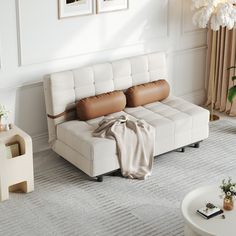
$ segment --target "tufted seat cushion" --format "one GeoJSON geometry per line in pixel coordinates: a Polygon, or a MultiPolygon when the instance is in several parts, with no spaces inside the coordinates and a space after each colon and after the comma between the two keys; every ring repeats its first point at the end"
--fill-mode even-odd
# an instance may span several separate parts
{"type": "MultiPolygon", "coordinates": [[[[186,143],[193,143],[204,137],[208,137],[208,131],[207,127],[209,114],[207,110],[192,104],[182,99],[174,97],[170,97],[160,102],[156,102],[143,106],[132,108],[125,108],[124,112],[120,112],[109,115],[114,117],[119,116],[122,114],[128,115],[132,119],[143,119],[146,121],[156,129],[156,139],[155,156],[186,145],[186,143]]],[[[105,163],[101,161],[113,161],[115,166],[119,167],[116,156],[116,144],[114,140],[97,138],[93,137],[92,134],[93,130],[97,127],[99,122],[104,118],[100,117],[85,122],[75,120],[62,123],[57,126],[57,136],[60,141],[80,153],[87,161],[92,163],[93,172],[102,168],[105,163]]]]}

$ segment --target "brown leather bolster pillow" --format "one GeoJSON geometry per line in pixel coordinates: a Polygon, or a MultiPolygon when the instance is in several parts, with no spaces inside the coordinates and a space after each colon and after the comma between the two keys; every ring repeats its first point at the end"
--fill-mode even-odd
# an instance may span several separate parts
{"type": "Polygon", "coordinates": [[[170,87],[167,81],[165,80],[159,80],[152,82],[143,84],[131,87],[126,91],[127,105],[129,107],[135,107],[143,105],[157,101],[160,101],[168,97],[170,92],[170,87]]]}
{"type": "Polygon", "coordinates": [[[126,104],[126,97],[122,91],[113,91],[115,92],[111,92],[92,97],[86,98],[79,101],[78,101],[76,106],[77,114],[78,119],[83,120],[83,121],[88,120],[102,116],[121,111],[125,108],[126,104]]]}

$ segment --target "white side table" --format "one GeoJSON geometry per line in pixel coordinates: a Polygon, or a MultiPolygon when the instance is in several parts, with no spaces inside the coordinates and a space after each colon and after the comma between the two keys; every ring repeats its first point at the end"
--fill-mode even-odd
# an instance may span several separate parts
{"type": "Polygon", "coordinates": [[[185,236],[232,236],[236,235],[235,227],[236,221],[236,208],[231,211],[224,211],[225,219],[223,219],[220,215],[207,220],[203,218],[196,213],[196,210],[205,206],[208,201],[212,203],[220,208],[223,208],[223,199],[219,198],[221,193],[219,187],[215,186],[208,186],[206,187],[202,187],[195,190],[186,195],[182,203],[181,209],[183,216],[185,220],[185,236]]]}
{"type": "Polygon", "coordinates": [[[26,193],[30,192],[34,190],[34,183],[33,164],[33,160],[32,141],[30,136],[16,126],[13,126],[12,130],[0,132],[0,201],[7,200],[9,197],[9,191],[21,190],[26,193]],[[6,146],[12,143],[18,143],[20,148],[20,155],[12,158],[7,157],[6,146]]]}

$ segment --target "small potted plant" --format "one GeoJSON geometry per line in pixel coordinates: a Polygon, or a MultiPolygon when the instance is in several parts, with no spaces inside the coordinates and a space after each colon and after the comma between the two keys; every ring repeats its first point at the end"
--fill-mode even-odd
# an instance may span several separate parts
{"type": "MultiPolygon", "coordinates": [[[[229,90],[228,95],[228,99],[231,104],[232,105],[234,98],[236,95],[236,86],[235,83],[229,90]]],[[[228,70],[230,70],[234,69],[234,73],[236,70],[236,66],[231,66],[233,67],[229,67],[228,70]]],[[[233,75],[235,76],[231,76],[233,77],[231,78],[234,84],[234,80],[235,82],[236,80],[236,75],[233,75]]]]}
{"type": "Polygon", "coordinates": [[[222,181],[222,185],[220,187],[224,195],[224,201],[223,208],[226,210],[232,210],[234,206],[234,198],[236,195],[236,183],[233,183],[231,178],[229,178],[227,182],[224,178],[222,181]]]}
{"type": "Polygon", "coordinates": [[[0,104],[0,131],[4,131],[5,129],[5,127],[2,123],[2,118],[7,118],[9,113],[9,112],[10,111],[6,110],[5,106],[0,104]]]}

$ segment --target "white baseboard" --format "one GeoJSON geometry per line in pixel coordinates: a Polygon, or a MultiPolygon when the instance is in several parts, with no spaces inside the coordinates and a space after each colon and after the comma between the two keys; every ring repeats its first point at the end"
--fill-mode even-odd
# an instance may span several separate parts
{"type": "Polygon", "coordinates": [[[33,152],[35,153],[47,150],[49,149],[48,138],[48,133],[43,133],[38,135],[32,136],[33,148],[33,152]]]}

